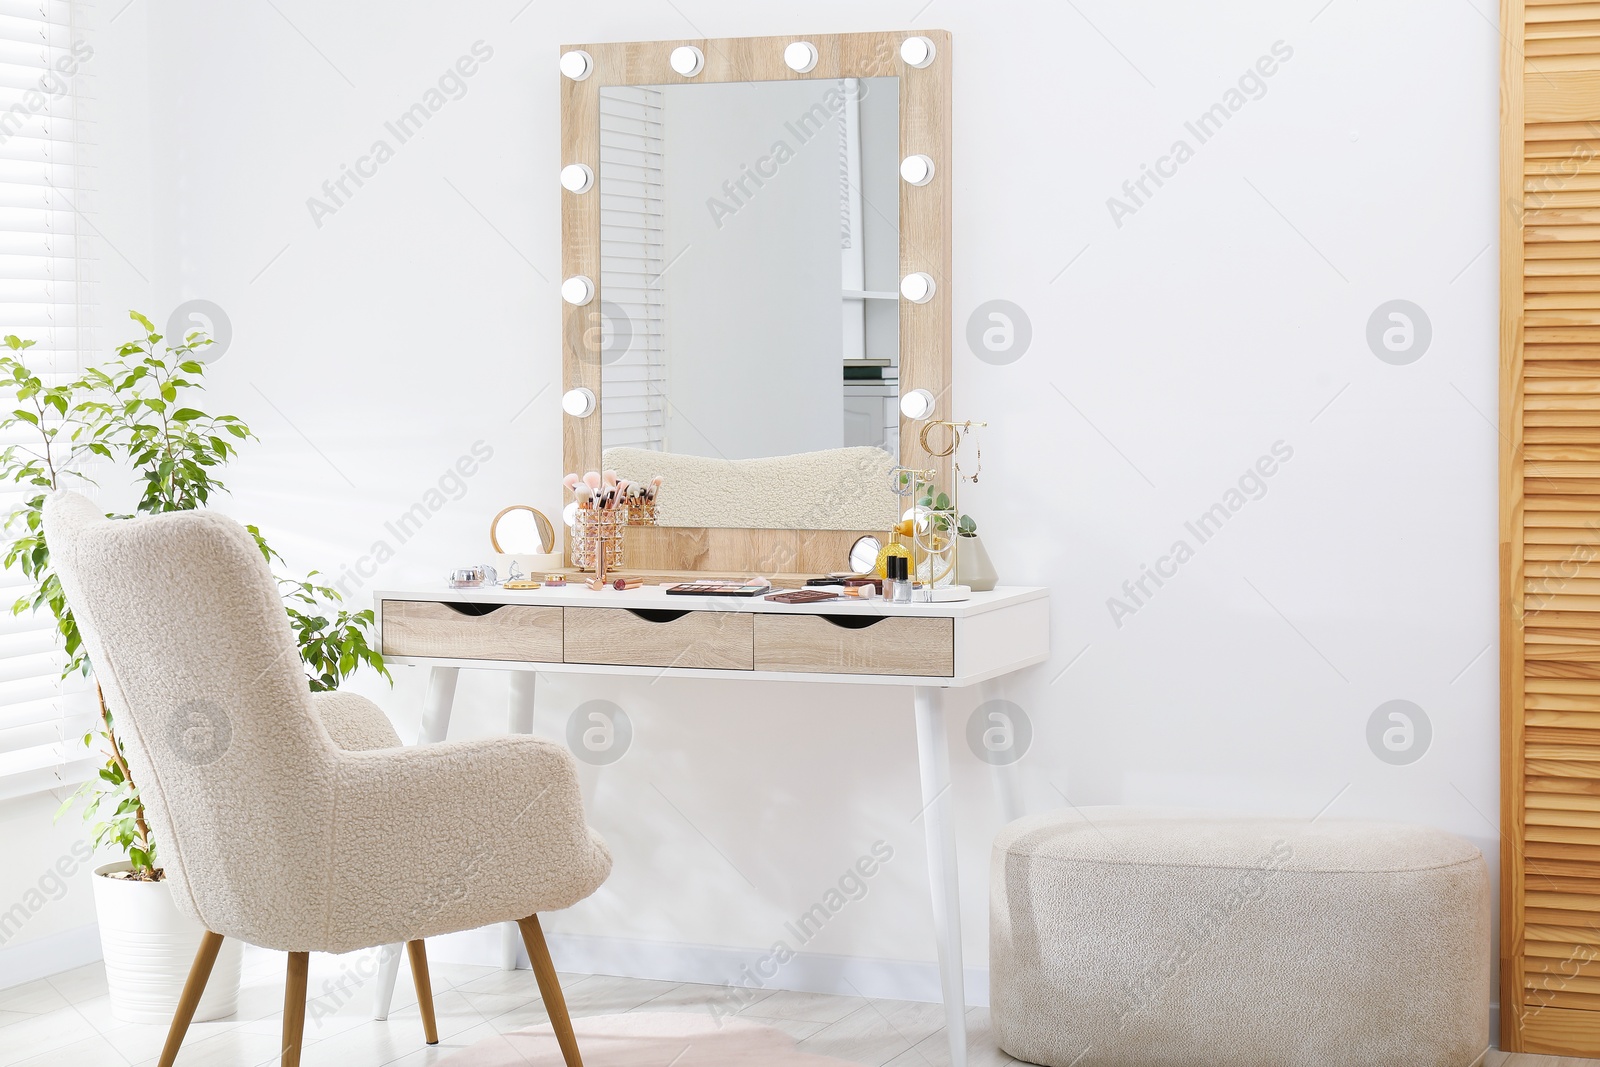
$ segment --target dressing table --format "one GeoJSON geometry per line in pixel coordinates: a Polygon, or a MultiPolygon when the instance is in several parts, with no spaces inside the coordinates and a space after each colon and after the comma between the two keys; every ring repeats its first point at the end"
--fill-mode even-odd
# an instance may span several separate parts
{"type": "MultiPolygon", "coordinates": [[[[604,564],[622,575],[650,572],[639,588],[418,588],[375,593],[385,661],[430,668],[420,741],[444,740],[462,667],[509,671],[511,730],[531,733],[538,673],[894,686],[908,692],[914,713],[940,975],[953,1065],[966,1064],[959,908],[942,691],[992,682],[1049,657],[1046,591],[1003,587],[940,603],[848,599],[812,603],[666,594],[664,583],[704,577],[768,577],[775,586],[799,586],[809,574],[871,569],[879,546],[863,541],[904,525],[928,550],[910,569],[919,583],[948,583],[970,522],[951,501],[982,467],[963,469],[958,434],[986,424],[955,422],[952,365],[951,37],[941,30],[569,45],[559,55],[563,458],[572,494],[561,549],[566,566],[595,556],[592,531],[575,547],[575,529],[603,529],[611,547],[617,521],[593,503],[600,472],[662,489],[641,523],[622,527],[622,559],[604,564]]],[[[376,1002],[380,1019],[387,1011],[400,954],[384,949],[376,1002]]]]}
{"type": "MultiPolygon", "coordinates": [[[[984,683],[1049,658],[1047,589],[1004,586],[960,602],[893,604],[873,599],[786,605],[763,599],[669,595],[661,585],[598,590],[572,585],[517,592],[498,587],[465,590],[419,589],[375,592],[381,648],[388,665],[426,666],[431,670],[418,743],[442,742],[447,733],[459,671],[464,668],[510,670],[510,730],[532,733],[537,672],[712,679],[727,681],[894,685],[911,690],[939,965],[954,1064],[965,1062],[963,970],[948,751],[942,690],[984,683]]],[[[399,962],[398,947],[388,946],[381,961],[376,1013],[385,1018],[399,962]]],[[[515,929],[507,929],[507,967],[515,963],[515,929]]]]}

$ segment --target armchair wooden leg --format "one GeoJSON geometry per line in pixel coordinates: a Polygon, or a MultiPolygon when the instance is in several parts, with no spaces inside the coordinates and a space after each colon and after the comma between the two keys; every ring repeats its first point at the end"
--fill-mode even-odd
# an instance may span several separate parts
{"type": "Polygon", "coordinates": [[[205,988],[224,939],[221,934],[205,931],[181,995],[179,1003],[169,1028],[169,1033],[159,1061],[159,1067],[172,1067],[205,988]]]}
{"type": "Polygon", "coordinates": [[[302,1043],[305,1017],[309,959],[309,952],[290,952],[288,956],[287,974],[282,1029],[282,1040],[281,1067],[300,1067],[302,1043]]]}
{"type": "Polygon", "coordinates": [[[439,1041],[424,940],[418,939],[407,942],[407,951],[423,1024],[426,1044],[437,1045],[439,1041]]]}
{"type": "Polygon", "coordinates": [[[556,971],[550,958],[537,915],[521,919],[518,923],[548,1016],[562,1052],[567,1067],[583,1067],[571,1022],[556,971]]]}

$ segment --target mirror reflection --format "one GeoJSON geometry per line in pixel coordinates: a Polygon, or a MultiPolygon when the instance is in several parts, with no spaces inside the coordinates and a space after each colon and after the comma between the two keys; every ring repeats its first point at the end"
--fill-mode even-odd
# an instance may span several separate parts
{"type": "Polygon", "coordinates": [[[490,535],[491,548],[497,553],[514,554],[548,553],[553,551],[555,538],[553,526],[543,513],[528,505],[513,505],[500,511],[491,522],[490,535]]]}
{"type": "Polygon", "coordinates": [[[899,332],[899,78],[603,87],[600,97],[602,411],[603,464],[627,478],[666,476],[657,518],[664,525],[884,530],[895,514],[888,474],[898,454],[899,332]],[[812,482],[748,489],[751,479],[784,479],[790,470],[812,482]]]}

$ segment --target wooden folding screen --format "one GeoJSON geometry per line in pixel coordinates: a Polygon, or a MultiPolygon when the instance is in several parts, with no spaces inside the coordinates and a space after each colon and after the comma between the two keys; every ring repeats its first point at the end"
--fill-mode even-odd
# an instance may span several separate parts
{"type": "Polygon", "coordinates": [[[1508,1051],[1600,1056],[1600,3],[1503,0],[1501,270],[1502,868],[1501,1047],[1508,1051]]]}

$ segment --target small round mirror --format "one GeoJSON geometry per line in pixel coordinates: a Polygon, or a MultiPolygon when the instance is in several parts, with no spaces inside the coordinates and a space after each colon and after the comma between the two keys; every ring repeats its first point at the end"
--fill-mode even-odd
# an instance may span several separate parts
{"type": "Polygon", "coordinates": [[[854,541],[849,554],[849,568],[854,575],[865,575],[871,573],[875,570],[882,547],[881,541],[876,536],[866,535],[854,541]]]}
{"type": "Polygon", "coordinates": [[[514,505],[504,509],[495,516],[490,529],[491,546],[496,553],[509,555],[553,552],[555,541],[554,529],[546,516],[530,506],[514,505]]]}

